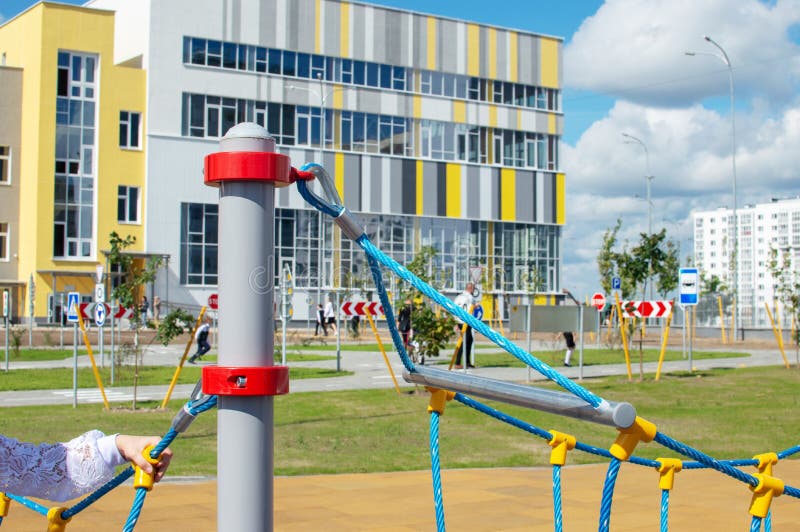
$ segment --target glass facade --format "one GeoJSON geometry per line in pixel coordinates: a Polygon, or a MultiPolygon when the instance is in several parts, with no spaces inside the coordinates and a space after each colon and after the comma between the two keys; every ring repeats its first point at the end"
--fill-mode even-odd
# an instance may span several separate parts
{"type": "Polygon", "coordinates": [[[53,258],[90,258],[94,256],[93,232],[95,173],[94,168],[97,94],[96,79],[97,56],[62,51],[58,53],[57,93],[56,110],[54,221],[53,258]]]}

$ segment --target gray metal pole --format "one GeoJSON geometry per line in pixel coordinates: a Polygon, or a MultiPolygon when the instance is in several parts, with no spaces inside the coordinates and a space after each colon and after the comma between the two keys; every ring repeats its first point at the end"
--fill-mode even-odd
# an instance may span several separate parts
{"type": "MultiPolygon", "coordinates": [[[[531,323],[532,301],[529,300],[526,309],[526,323],[527,345],[527,351],[530,355],[531,351],[531,323]]],[[[531,367],[527,365],[527,381],[530,382],[531,380],[531,367]]]]}
{"type": "Polygon", "coordinates": [[[337,372],[341,371],[341,329],[339,320],[339,316],[340,300],[339,291],[335,292],[336,306],[334,310],[335,314],[336,326],[337,329],[336,334],[336,344],[337,372]]]}
{"type": "Polygon", "coordinates": [[[104,326],[98,326],[98,340],[100,355],[101,363],[101,367],[105,367],[104,339],[104,326]]]}
{"type": "Polygon", "coordinates": [[[64,350],[64,315],[63,317],[64,311],[64,296],[62,292],[60,295],[60,311],[61,315],[59,317],[59,322],[60,350],[64,350]]]}
{"type": "MultiPolygon", "coordinates": [[[[690,330],[688,333],[688,352],[689,372],[693,372],[693,351],[692,353],[693,347],[692,333],[690,330]]],[[[691,317],[694,312],[694,307],[692,306],[687,307],[689,320],[688,321],[689,325],[692,321],[691,317]]]]}
{"type": "Polygon", "coordinates": [[[583,320],[584,312],[584,308],[581,304],[579,307],[578,317],[579,321],[578,327],[579,337],[579,380],[583,380],[583,360],[584,338],[583,320]]]}
{"type": "Polygon", "coordinates": [[[8,372],[9,370],[9,335],[10,329],[9,324],[13,306],[12,303],[12,296],[11,291],[7,291],[7,304],[6,313],[4,317],[5,321],[5,337],[4,341],[5,357],[5,371],[8,372]]]}
{"type": "Polygon", "coordinates": [[[8,372],[9,370],[9,316],[5,316],[5,339],[4,343],[5,353],[5,371],[8,372]]]}
{"type": "Polygon", "coordinates": [[[77,341],[78,332],[77,334],[78,327],[78,323],[73,323],[73,408],[77,407],[78,376],[78,355],[77,341]]]}
{"type": "MultiPolygon", "coordinates": [[[[219,350],[219,367],[270,367],[274,365],[273,272],[274,244],[274,183],[262,180],[234,180],[221,181],[219,206],[219,299],[224,315],[220,315],[219,350]]],[[[273,446],[274,404],[272,396],[248,396],[220,395],[218,406],[218,530],[269,531],[273,530],[273,446]]],[[[220,142],[220,152],[275,152],[275,142],[264,128],[251,122],[232,127],[220,142]]]]}
{"type": "Polygon", "coordinates": [[[115,376],[115,337],[116,333],[115,329],[116,323],[115,314],[117,311],[119,306],[118,302],[112,301],[111,308],[111,350],[110,357],[111,379],[111,386],[115,385],[114,384],[115,376]]]}
{"type": "Polygon", "coordinates": [[[555,391],[481,377],[424,366],[417,366],[413,372],[403,371],[404,379],[409,382],[464,393],[519,406],[571,417],[620,428],[630,427],[634,422],[636,415],[635,409],[631,404],[605,401],[596,408],[580,398],[570,393],[555,391]]]}
{"type": "Polygon", "coordinates": [[[686,340],[687,330],[686,326],[687,322],[686,316],[687,307],[682,307],[682,318],[683,322],[682,327],[682,358],[685,359],[687,358],[687,344],[686,340]]]}

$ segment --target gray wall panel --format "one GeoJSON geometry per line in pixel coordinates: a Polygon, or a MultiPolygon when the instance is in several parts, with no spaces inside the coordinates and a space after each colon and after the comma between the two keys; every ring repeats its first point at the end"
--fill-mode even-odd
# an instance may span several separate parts
{"type": "Polygon", "coordinates": [[[519,81],[524,84],[535,84],[535,68],[538,62],[534,55],[533,45],[535,41],[534,37],[523,34],[519,34],[518,39],[518,77],[519,81]]]}
{"type": "Polygon", "coordinates": [[[423,167],[423,214],[427,216],[433,216],[437,215],[438,190],[437,171],[435,163],[427,162],[423,162],[422,169],[423,167]]]}
{"type": "Polygon", "coordinates": [[[414,40],[414,65],[418,68],[427,68],[427,22],[425,17],[418,15],[413,15],[414,34],[416,38],[414,40]]]}
{"type": "Polygon", "coordinates": [[[331,2],[329,1],[324,3],[324,19],[322,23],[325,29],[322,53],[326,55],[335,56],[342,56],[340,49],[341,7],[339,2],[331,2]]]}
{"type": "Polygon", "coordinates": [[[457,23],[449,20],[440,20],[438,26],[439,31],[437,35],[438,47],[437,53],[438,69],[452,73],[466,73],[464,72],[458,72],[457,63],[457,51],[456,49],[458,40],[457,23]]]}
{"type": "Polygon", "coordinates": [[[367,165],[369,168],[369,175],[366,177],[370,180],[371,188],[371,192],[370,203],[367,209],[373,212],[381,212],[381,205],[383,193],[382,187],[381,170],[380,157],[364,156],[367,161],[367,165]]]}
{"type": "Polygon", "coordinates": [[[508,52],[507,39],[508,31],[496,30],[496,42],[497,40],[496,49],[497,79],[508,80],[508,52]]]}
{"type": "Polygon", "coordinates": [[[492,208],[491,215],[491,219],[500,219],[500,211],[501,195],[502,193],[501,188],[500,169],[496,168],[492,168],[492,183],[491,204],[492,208]]]}
{"type": "Polygon", "coordinates": [[[530,222],[534,221],[534,173],[529,171],[518,170],[516,174],[516,217],[518,221],[530,222]]]}
{"type": "Polygon", "coordinates": [[[489,63],[490,59],[488,53],[488,44],[487,46],[489,32],[487,27],[480,26],[479,31],[480,37],[479,41],[480,53],[480,71],[479,76],[481,77],[488,78],[489,72],[489,63]]]}
{"type": "Polygon", "coordinates": [[[390,212],[393,214],[399,214],[403,212],[403,194],[402,163],[402,159],[390,159],[390,177],[389,181],[390,185],[390,212]]]}
{"type": "Polygon", "coordinates": [[[534,59],[533,74],[533,78],[532,83],[535,85],[541,85],[540,45],[540,37],[533,37],[532,53],[534,59]]]}
{"type": "Polygon", "coordinates": [[[543,221],[546,223],[555,223],[555,174],[551,173],[543,173],[544,183],[544,206],[543,221]]]}
{"type": "Polygon", "coordinates": [[[354,154],[344,154],[344,187],[345,205],[352,211],[360,211],[362,208],[361,198],[362,178],[361,172],[360,157],[354,154]]]}
{"type": "Polygon", "coordinates": [[[371,47],[373,57],[373,61],[380,63],[388,62],[386,58],[389,39],[387,32],[389,29],[387,25],[387,11],[376,8],[372,10],[373,22],[373,42],[365,44],[371,47]]]}
{"type": "Polygon", "coordinates": [[[466,201],[466,217],[471,218],[480,218],[480,168],[473,165],[465,165],[465,175],[464,184],[467,188],[466,201]]]}
{"type": "Polygon", "coordinates": [[[276,21],[276,2],[259,2],[259,40],[258,44],[269,47],[275,47],[276,43],[276,33],[275,29],[278,21],[276,21]]]}
{"type": "Polygon", "coordinates": [[[365,7],[351,3],[351,24],[353,31],[353,40],[351,44],[351,57],[355,59],[364,59],[365,39],[365,7]]]}
{"type": "Polygon", "coordinates": [[[384,17],[384,27],[382,36],[378,34],[376,24],[376,41],[385,40],[385,44],[381,46],[376,43],[376,47],[383,50],[384,57],[383,61],[392,65],[402,65],[402,60],[403,52],[405,48],[404,43],[403,22],[404,14],[394,11],[387,11],[384,17]]]}
{"type": "Polygon", "coordinates": [[[380,92],[375,90],[363,90],[358,92],[357,99],[357,108],[359,112],[374,113],[381,113],[380,92]]]}

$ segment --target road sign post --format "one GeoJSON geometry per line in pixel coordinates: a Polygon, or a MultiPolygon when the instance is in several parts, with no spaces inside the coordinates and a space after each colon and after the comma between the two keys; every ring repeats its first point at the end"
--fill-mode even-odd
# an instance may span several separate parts
{"type": "Polygon", "coordinates": [[[8,372],[9,370],[9,330],[11,298],[10,294],[8,290],[3,290],[3,311],[5,331],[5,338],[4,342],[5,346],[5,371],[8,372]]]}
{"type": "Polygon", "coordinates": [[[78,312],[80,312],[80,294],[77,292],[69,292],[68,297],[67,310],[67,321],[73,324],[73,408],[77,408],[77,391],[78,387],[77,383],[78,367],[77,361],[78,355],[77,344],[78,312]]]}
{"type": "MultiPolygon", "coordinates": [[[[691,318],[694,312],[693,307],[698,304],[699,278],[699,272],[697,268],[679,268],[679,285],[680,303],[683,307],[687,307],[684,316],[684,329],[685,331],[691,322],[691,318]]],[[[688,336],[688,349],[689,371],[692,372],[693,363],[692,358],[693,339],[691,333],[688,336]]]]}

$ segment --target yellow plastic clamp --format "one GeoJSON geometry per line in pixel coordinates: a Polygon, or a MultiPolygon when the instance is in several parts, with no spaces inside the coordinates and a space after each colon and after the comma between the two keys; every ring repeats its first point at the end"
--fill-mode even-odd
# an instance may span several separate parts
{"type": "Polygon", "coordinates": [[[753,493],[749,510],[750,514],[764,519],[768,514],[773,497],[781,496],[784,491],[784,482],[778,478],[767,475],[759,474],[754,475],[759,481],[758,485],[750,488],[753,493]]]}
{"type": "MultiPolygon", "coordinates": [[[[153,488],[155,476],[155,469],[153,473],[146,472],[138,466],[134,465],[134,488],[145,488],[148,492],[153,488]]],[[[155,446],[151,445],[145,448],[142,452],[142,454],[149,463],[155,466],[160,460],[160,458],[151,458],[150,453],[155,446]]]]}
{"type": "Polygon", "coordinates": [[[62,518],[62,513],[68,509],[65,507],[54,507],[49,509],[47,516],[48,522],[47,532],[64,532],[66,529],[66,524],[71,521],[71,518],[65,519],[62,518]]]}
{"type": "Polygon", "coordinates": [[[657,432],[656,425],[638,416],[630,427],[623,429],[618,429],[619,434],[615,442],[609,449],[610,454],[619,460],[626,461],[633,453],[636,447],[640,441],[649,442],[653,440],[657,432]]]}
{"type": "Polygon", "coordinates": [[[552,437],[548,444],[552,449],[550,457],[550,463],[553,465],[558,465],[563,466],[566,461],[566,456],[568,451],[574,449],[576,444],[576,438],[572,435],[552,430],[550,432],[552,437]]]}
{"type": "Polygon", "coordinates": [[[432,394],[427,409],[428,413],[436,412],[441,415],[443,413],[446,402],[451,400],[455,397],[455,392],[429,387],[425,388],[432,394]]]}
{"type": "Polygon", "coordinates": [[[657,470],[660,474],[659,484],[659,488],[663,490],[672,490],[674,483],[674,475],[682,470],[682,460],[675,458],[657,458],[657,462],[660,464],[657,470]]]}
{"type": "Polygon", "coordinates": [[[9,511],[11,499],[4,494],[6,493],[0,492],[0,518],[3,518],[7,516],[9,511]]]}
{"type": "Polygon", "coordinates": [[[773,466],[777,464],[779,460],[777,454],[772,452],[755,455],[753,458],[759,462],[757,466],[759,473],[761,473],[770,476],[773,474],[773,466]]]}

